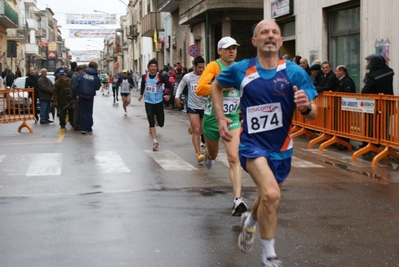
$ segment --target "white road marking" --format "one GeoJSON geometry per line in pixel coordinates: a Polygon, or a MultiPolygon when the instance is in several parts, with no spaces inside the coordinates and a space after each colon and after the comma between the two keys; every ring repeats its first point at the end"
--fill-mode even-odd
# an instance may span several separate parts
{"type": "Polygon", "coordinates": [[[216,160],[223,163],[227,168],[231,168],[230,167],[228,162],[227,153],[223,152],[219,152],[217,157],[216,160]]]}
{"type": "Polygon", "coordinates": [[[131,171],[125,164],[123,160],[117,152],[113,151],[100,151],[95,157],[96,162],[97,160],[97,165],[101,170],[104,173],[122,173],[131,172],[131,171]]]}
{"type": "Polygon", "coordinates": [[[26,176],[46,176],[59,175],[61,174],[62,162],[62,153],[42,153],[40,154],[35,154],[33,160],[32,160],[26,173],[26,176]]]}
{"type": "Polygon", "coordinates": [[[316,164],[313,163],[305,160],[303,160],[294,156],[292,158],[291,165],[292,167],[297,168],[324,168],[324,166],[316,164]]]}
{"type": "Polygon", "coordinates": [[[173,171],[180,170],[197,170],[197,168],[196,168],[177,155],[172,152],[168,150],[153,151],[151,150],[145,150],[146,153],[153,159],[165,170],[169,170],[173,171]]]}

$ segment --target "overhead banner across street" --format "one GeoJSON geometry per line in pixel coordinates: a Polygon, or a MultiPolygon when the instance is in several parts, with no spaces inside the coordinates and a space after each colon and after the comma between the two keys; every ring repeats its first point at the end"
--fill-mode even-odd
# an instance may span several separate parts
{"type": "Polygon", "coordinates": [[[93,60],[96,60],[100,58],[100,51],[98,50],[70,50],[70,53],[73,57],[75,61],[80,62],[89,62],[93,60]]]}
{"type": "Polygon", "coordinates": [[[85,25],[109,25],[116,24],[117,20],[116,19],[116,14],[74,14],[68,13],[70,14],[66,14],[66,24],[85,25]]]}
{"type": "Polygon", "coordinates": [[[113,35],[115,34],[115,30],[113,29],[69,29],[69,38],[101,38],[103,39],[111,35],[113,35]]]}

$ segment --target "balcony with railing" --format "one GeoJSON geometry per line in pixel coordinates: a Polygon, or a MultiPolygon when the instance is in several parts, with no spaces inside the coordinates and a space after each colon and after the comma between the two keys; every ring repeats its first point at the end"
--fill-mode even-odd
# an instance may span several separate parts
{"type": "Polygon", "coordinates": [[[25,33],[21,33],[15,29],[8,29],[7,32],[7,40],[11,41],[15,41],[19,43],[25,43],[26,41],[26,35],[25,33]]]}
{"type": "Polygon", "coordinates": [[[37,4],[37,1],[35,0],[25,0],[24,3],[25,1],[25,5],[30,6],[35,6],[36,8],[37,4]]]}
{"type": "Polygon", "coordinates": [[[35,35],[36,37],[45,38],[46,36],[46,30],[45,30],[41,28],[40,28],[35,31],[35,35]]]}
{"type": "Polygon", "coordinates": [[[38,21],[37,23],[36,19],[31,18],[27,18],[26,21],[26,27],[30,30],[36,30],[40,27],[38,21]]]}
{"type": "Polygon", "coordinates": [[[150,12],[142,19],[141,26],[141,34],[142,36],[151,37],[153,36],[155,28],[156,29],[161,29],[161,22],[160,13],[158,12],[150,12]]]}
{"type": "Polygon", "coordinates": [[[19,20],[18,13],[5,1],[7,0],[0,0],[0,25],[4,26],[6,28],[18,28],[19,26],[19,20]]]}
{"type": "Polygon", "coordinates": [[[181,0],[158,0],[158,11],[163,12],[172,12],[176,11],[179,7],[179,3],[183,1],[181,0]]]}
{"type": "Polygon", "coordinates": [[[35,43],[27,43],[25,46],[25,50],[26,54],[35,56],[39,56],[39,46],[35,43]]]}

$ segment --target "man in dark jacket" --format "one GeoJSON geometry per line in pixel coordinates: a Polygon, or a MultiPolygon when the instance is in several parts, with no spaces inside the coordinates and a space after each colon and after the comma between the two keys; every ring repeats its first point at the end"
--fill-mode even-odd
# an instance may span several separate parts
{"type": "Polygon", "coordinates": [[[15,76],[11,69],[8,69],[6,77],[5,76],[6,82],[6,87],[10,87],[11,88],[13,83],[15,79],[15,76]]]}
{"type": "Polygon", "coordinates": [[[38,81],[39,100],[40,102],[40,124],[46,124],[54,122],[50,120],[49,119],[49,115],[51,107],[51,103],[53,91],[53,85],[51,81],[47,76],[47,71],[44,67],[42,70],[41,68],[41,75],[38,81]]]}
{"type": "Polygon", "coordinates": [[[79,97],[78,96],[78,87],[77,89],[79,76],[83,73],[86,67],[87,66],[82,65],[78,65],[80,66],[77,66],[73,75],[71,79],[71,97],[72,101],[76,101],[74,109],[74,115],[73,126],[75,131],[80,131],[80,111],[79,106],[77,103],[79,97]]]}
{"type": "Polygon", "coordinates": [[[25,81],[25,88],[34,88],[34,100],[30,94],[29,97],[31,98],[33,103],[34,103],[35,107],[33,110],[33,115],[34,115],[36,119],[36,123],[39,120],[38,115],[37,103],[39,98],[38,83],[38,76],[37,76],[35,68],[31,67],[29,68],[29,72],[25,81]]]}
{"type": "Polygon", "coordinates": [[[310,67],[311,76],[310,76],[312,81],[315,88],[321,85],[321,82],[323,74],[321,70],[321,68],[320,64],[315,64],[310,67]]]}
{"type": "Polygon", "coordinates": [[[376,54],[372,54],[366,57],[367,63],[367,67],[366,65],[367,70],[364,81],[364,86],[361,92],[363,94],[377,94],[381,93],[389,95],[393,95],[393,81],[394,71],[386,65],[386,60],[381,56],[376,54]]]}
{"type": "MultiPolygon", "coordinates": [[[[336,67],[336,69],[335,73],[337,80],[337,82],[335,90],[336,92],[355,93],[356,93],[355,83],[352,79],[348,74],[347,69],[344,65],[340,65],[336,67]]],[[[336,148],[339,150],[347,150],[347,146],[340,145],[336,148]]],[[[350,142],[349,138],[347,138],[341,137],[342,140],[348,143],[350,143],[350,142]]]]}
{"type": "Polygon", "coordinates": [[[328,62],[326,61],[322,63],[321,67],[323,74],[321,81],[319,86],[316,86],[316,88],[318,92],[327,91],[334,91],[336,87],[337,79],[333,71],[332,70],[331,64],[328,62]]]}
{"type": "MultiPolygon", "coordinates": [[[[382,93],[388,95],[393,95],[393,81],[394,71],[386,65],[386,60],[380,55],[376,54],[372,54],[364,58],[367,60],[367,64],[366,69],[367,69],[364,81],[364,86],[360,93],[365,94],[377,94],[382,93]]],[[[364,142],[360,147],[361,148],[366,146],[368,142],[364,142]]],[[[375,130],[371,124],[370,131],[375,130]]],[[[379,146],[378,144],[374,144],[374,146],[379,146]]]]}
{"type": "Polygon", "coordinates": [[[71,103],[71,78],[66,77],[66,73],[63,69],[58,72],[59,78],[55,83],[53,87],[53,102],[55,107],[57,107],[57,111],[59,118],[61,128],[65,128],[66,124],[66,114],[68,114],[69,121],[72,126],[74,112],[71,103]]]}
{"type": "Polygon", "coordinates": [[[96,91],[101,88],[101,82],[97,71],[98,65],[95,61],[91,61],[88,66],[85,70],[79,77],[77,86],[79,99],[78,98],[78,103],[80,111],[80,129],[83,134],[89,133],[90,134],[92,133],[93,117],[93,108],[94,96],[96,95],[96,91]]]}
{"type": "Polygon", "coordinates": [[[344,65],[340,65],[336,67],[335,75],[338,80],[338,82],[337,80],[335,91],[337,92],[356,93],[355,83],[354,82],[352,78],[348,75],[347,69],[344,65]]]}
{"type": "Polygon", "coordinates": [[[72,62],[71,64],[71,68],[69,72],[67,72],[67,77],[71,79],[72,79],[72,77],[76,70],[77,64],[76,62],[72,62]]]}

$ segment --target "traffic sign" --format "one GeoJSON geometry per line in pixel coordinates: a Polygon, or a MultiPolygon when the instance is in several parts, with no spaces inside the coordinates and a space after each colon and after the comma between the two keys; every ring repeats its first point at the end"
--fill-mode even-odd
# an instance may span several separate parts
{"type": "Polygon", "coordinates": [[[194,44],[193,44],[189,46],[188,51],[189,55],[192,57],[196,57],[200,55],[200,47],[198,45],[194,44]]]}

